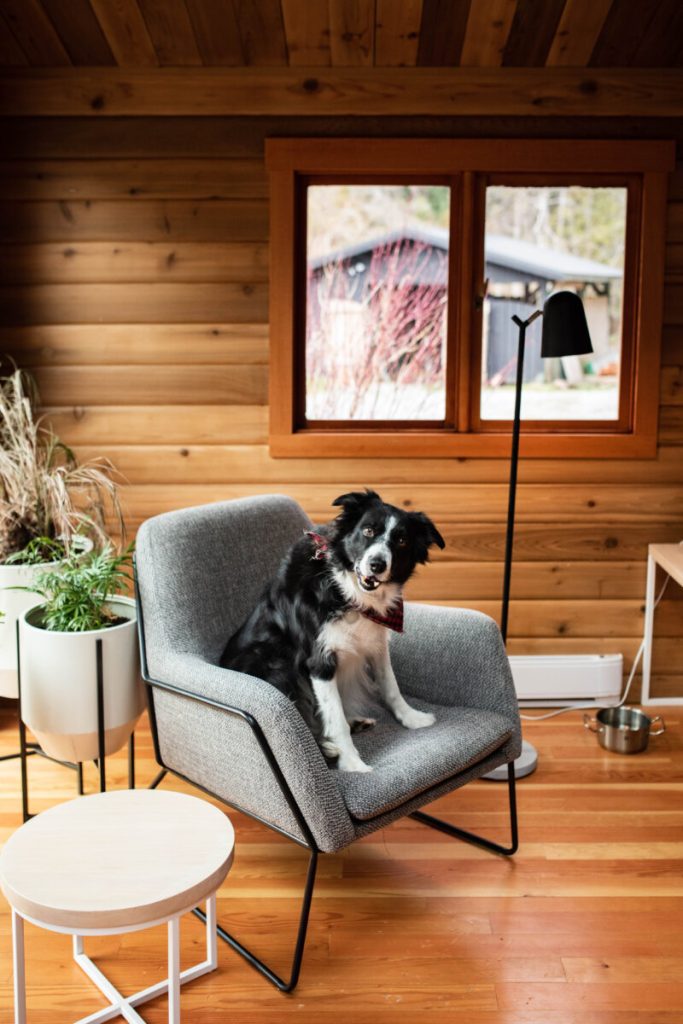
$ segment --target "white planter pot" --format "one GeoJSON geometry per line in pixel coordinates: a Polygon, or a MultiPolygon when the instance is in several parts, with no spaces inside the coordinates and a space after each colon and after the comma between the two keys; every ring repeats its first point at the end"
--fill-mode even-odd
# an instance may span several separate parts
{"type": "Polygon", "coordinates": [[[74,762],[92,760],[98,758],[96,640],[101,638],[103,650],[105,753],[109,756],[125,744],[144,708],[144,692],[140,676],[135,604],[131,598],[115,597],[107,605],[115,614],[129,621],[116,626],[82,633],[53,632],[36,626],[33,621],[39,616],[38,608],[25,612],[20,621],[22,718],[46,752],[53,757],[74,762]]]}
{"type": "Polygon", "coordinates": [[[27,611],[40,603],[42,599],[40,595],[23,591],[5,588],[31,586],[40,572],[56,567],[57,562],[34,565],[0,565],[0,611],[4,612],[4,617],[0,622],[0,697],[17,699],[16,622],[27,611]]]}
{"type": "MultiPolygon", "coordinates": [[[[59,565],[58,561],[34,565],[14,564],[0,564],[0,612],[4,613],[4,617],[0,617],[0,697],[17,699],[16,622],[23,617],[24,613],[39,604],[43,598],[38,594],[8,588],[31,586],[41,572],[53,569],[59,565]]],[[[84,554],[89,553],[93,547],[92,539],[85,537],[73,538],[72,543],[77,544],[84,554]]]]}

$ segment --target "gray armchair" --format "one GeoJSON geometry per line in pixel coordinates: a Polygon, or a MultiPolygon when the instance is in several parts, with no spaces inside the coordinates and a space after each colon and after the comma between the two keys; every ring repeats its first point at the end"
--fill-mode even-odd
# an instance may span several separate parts
{"type": "Polygon", "coordinates": [[[309,849],[310,859],[290,979],[285,982],[222,927],[218,934],[282,991],[291,991],[298,981],[319,852],[336,852],[363,836],[409,814],[431,826],[501,854],[512,854],[518,849],[513,762],[521,748],[519,713],[509,667],[498,626],[481,613],[407,603],[404,635],[391,635],[391,658],[400,687],[413,706],[436,713],[437,723],[428,729],[408,731],[380,709],[376,727],[353,737],[362,758],[375,769],[368,774],[339,772],[329,767],[294,704],[266,681],[217,666],[225,642],[247,616],[287,549],[312,524],[297,504],[287,497],[266,495],[162,514],[143,523],[137,539],[136,574],[141,651],[156,757],[162,770],[151,785],[155,787],[169,770],[309,849]],[[420,807],[503,764],[507,764],[512,840],[507,848],[422,813],[420,807]]]}

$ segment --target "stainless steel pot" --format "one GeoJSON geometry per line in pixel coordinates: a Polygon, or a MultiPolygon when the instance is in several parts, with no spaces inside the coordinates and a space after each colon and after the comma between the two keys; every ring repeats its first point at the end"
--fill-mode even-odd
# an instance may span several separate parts
{"type": "Polygon", "coordinates": [[[640,710],[626,707],[602,708],[593,719],[588,713],[583,715],[584,727],[597,735],[600,746],[607,750],[624,754],[633,754],[646,750],[650,736],[659,736],[665,732],[665,725],[659,714],[651,719],[640,710]],[[650,727],[659,722],[660,727],[653,732],[650,727]]]}

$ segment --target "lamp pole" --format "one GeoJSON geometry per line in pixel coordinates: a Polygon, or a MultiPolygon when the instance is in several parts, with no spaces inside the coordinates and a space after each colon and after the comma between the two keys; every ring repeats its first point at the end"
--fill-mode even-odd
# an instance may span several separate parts
{"type": "MultiPolygon", "coordinates": [[[[501,632],[504,643],[507,644],[508,619],[514,531],[516,495],[521,417],[521,401],[522,393],[526,330],[534,320],[543,315],[543,310],[537,309],[526,321],[513,314],[512,319],[519,327],[514,414],[513,424],[506,539],[501,617],[501,632]]],[[[521,753],[514,763],[515,778],[520,778],[532,773],[536,769],[538,757],[536,750],[527,740],[523,740],[521,753]]],[[[507,776],[507,766],[503,764],[482,777],[494,781],[503,781],[507,776]]]]}
{"type": "MultiPolygon", "coordinates": [[[[541,358],[583,355],[593,351],[583,306],[578,295],[567,291],[561,291],[549,296],[542,309],[537,309],[525,321],[513,314],[512,319],[519,328],[514,416],[513,423],[508,509],[501,619],[501,633],[505,644],[507,639],[517,480],[521,416],[521,404],[526,330],[539,316],[544,316],[541,358]]],[[[515,778],[520,778],[532,773],[537,766],[537,753],[532,744],[523,739],[521,753],[514,763],[515,778]]],[[[502,765],[482,777],[497,781],[507,780],[507,765],[502,765]]]]}
{"type": "Polygon", "coordinates": [[[514,416],[513,425],[508,507],[501,620],[501,631],[504,642],[507,642],[509,603],[515,516],[516,495],[521,417],[521,406],[526,330],[534,320],[543,315],[540,309],[534,311],[525,322],[515,315],[511,318],[519,328],[514,416]]]}

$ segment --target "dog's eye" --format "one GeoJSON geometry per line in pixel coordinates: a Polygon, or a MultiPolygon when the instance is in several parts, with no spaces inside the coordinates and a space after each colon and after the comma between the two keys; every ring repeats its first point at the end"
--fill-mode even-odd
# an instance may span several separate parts
{"type": "Polygon", "coordinates": [[[363,535],[370,538],[375,536],[375,530],[371,527],[367,527],[363,528],[363,535]]]}
{"type": "Polygon", "coordinates": [[[407,544],[407,539],[404,537],[399,537],[396,541],[398,547],[405,547],[407,544]]]}

